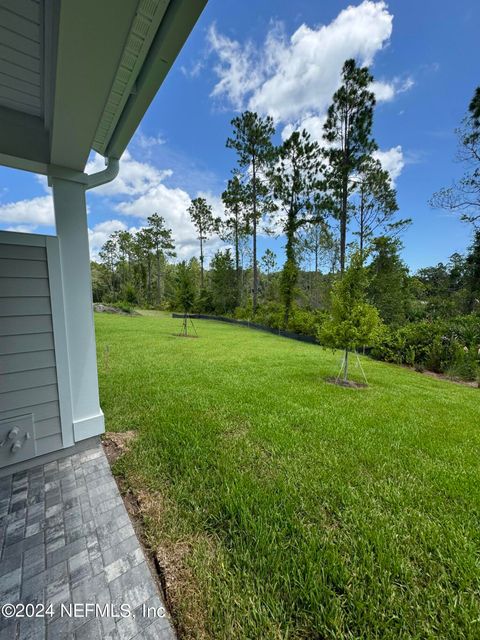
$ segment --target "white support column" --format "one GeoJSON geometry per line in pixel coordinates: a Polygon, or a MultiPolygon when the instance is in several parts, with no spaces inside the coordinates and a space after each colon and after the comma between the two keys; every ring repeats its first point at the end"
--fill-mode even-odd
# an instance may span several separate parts
{"type": "Polygon", "coordinates": [[[78,441],[102,433],[104,429],[104,417],[99,404],[95,335],[94,330],[89,249],[85,191],[86,185],[72,180],[51,177],[57,234],[59,239],[60,254],[65,310],[65,318],[72,401],[74,439],[78,441]]]}

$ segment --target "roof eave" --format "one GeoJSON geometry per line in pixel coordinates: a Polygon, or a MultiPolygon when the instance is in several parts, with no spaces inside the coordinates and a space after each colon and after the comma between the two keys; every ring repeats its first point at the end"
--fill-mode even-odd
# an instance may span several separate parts
{"type": "Polygon", "coordinates": [[[107,144],[100,148],[93,145],[93,149],[105,156],[120,158],[139,125],[145,113],[160,87],[203,10],[207,0],[171,0],[135,82],[135,89],[127,99],[117,124],[107,144]]]}

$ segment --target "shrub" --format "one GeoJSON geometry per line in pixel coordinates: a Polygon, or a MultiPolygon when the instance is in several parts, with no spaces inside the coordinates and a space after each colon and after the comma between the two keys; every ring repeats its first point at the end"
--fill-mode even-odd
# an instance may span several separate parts
{"type": "Polygon", "coordinates": [[[129,302],[125,301],[118,301],[111,305],[112,306],[116,308],[117,308],[126,313],[132,313],[133,309],[132,305],[129,302]]]}
{"type": "Polygon", "coordinates": [[[480,314],[471,314],[446,321],[437,320],[430,322],[425,320],[411,323],[395,331],[391,329],[385,332],[381,342],[370,352],[376,358],[400,364],[407,364],[414,367],[418,370],[428,369],[439,373],[447,373],[455,377],[468,380],[474,380],[478,374],[479,361],[480,329],[480,314]]]}

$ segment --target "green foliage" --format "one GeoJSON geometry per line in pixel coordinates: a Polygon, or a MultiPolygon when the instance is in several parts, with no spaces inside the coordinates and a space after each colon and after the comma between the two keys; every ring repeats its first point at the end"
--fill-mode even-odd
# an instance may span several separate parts
{"type": "Polygon", "coordinates": [[[213,308],[214,313],[221,314],[229,314],[233,312],[237,304],[238,294],[236,284],[236,272],[234,263],[229,249],[222,251],[217,251],[212,259],[210,267],[210,284],[213,308]]]}
{"type": "Polygon", "coordinates": [[[126,313],[132,313],[133,309],[133,307],[131,303],[125,300],[120,300],[115,302],[112,306],[121,310],[125,312],[126,313]]]}
{"type": "Polygon", "coordinates": [[[318,329],[317,337],[322,346],[342,349],[346,352],[343,363],[344,381],[348,379],[348,353],[360,347],[373,346],[379,341],[382,331],[382,323],[377,309],[365,301],[365,293],[368,282],[366,270],[363,266],[363,259],[360,253],[354,253],[352,257],[348,268],[341,279],[337,280],[333,287],[331,310],[329,316],[318,329]]]}
{"type": "Polygon", "coordinates": [[[355,304],[345,314],[345,307],[334,297],[332,308],[332,314],[320,327],[317,334],[320,344],[328,347],[344,349],[346,351],[353,351],[360,347],[376,345],[381,336],[381,321],[377,309],[371,305],[361,302],[355,304]]]}
{"type": "Polygon", "coordinates": [[[285,252],[286,260],[282,272],[280,290],[284,305],[285,313],[285,325],[287,326],[294,298],[298,276],[298,259],[297,252],[299,241],[299,232],[310,220],[314,207],[314,195],[319,186],[319,172],[321,168],[320,155],[320,148],[316,142],[312,142],[308,133],[304,129],[302,132],[294,131],[291,135],[278,149],[278,159],[270,173],[275,201],[283,223],[283,228],[286,238],[285,252]]]}
{"type": "Polygon", "coordinates": [[[372,352],[375,357],[400,364],[406,364],[421,369],[426,369],[440,373],[447,373],[463,379],[474,380],[478,374],[480,339],[480,314],[472,314],[448,321],[442,320],[414,322],[397,329],[385,333],[380,344],[376,345],[372,352]]]}
{"type": "Polygon", "coordinates": [[[328,145],[324,151],[328,161],[325,170],[325,187],[331,199],[330,208],[333,215],[340,221],[340,269],[344,271],[346,259],[346,249],[347,227],[350,215],[349,198],[356,190],[356,186],[352,179],[363,167],[367,159],[371,157],[377,146],[372,136],[373,112],[375,97],[371,89],[373,79],[367,67],[358,67],[354,59],[349,59],[344,64],[342,71],[342,84],[335,93],[327,113],[323,136],[328,145]]]}
{"type": "Polygon", "coordinates": [[[177,264],[176,277],[176,292],[175,301],[178,308],[185,313],[190,313],[195,304],[196,298],[196,290],[193,278],[192,270],[185,260],[177,264]]]}
{"type": "Polygon", "coordinates": [[[372,241],[371,248],[372,260],[367,268],[369,277],[368,290],[368,299],[378,310],[383,321],[393,327],[398,327],[405,323],[407,313],[409,309],[410,293],[408,286],[408,269],[399,256],[401,245],[398,240],[382,236],[372,241]]]}
{"type": "Polygon", "coordinates": [[[231,121],[233,129],[233,135],[227,139],[226,146],[236,151],[238,160],[239,169],[243,171],[243,188],[242,201],[246,206],[244,222],[246,228],[252,237],[253,277],[253,308],[255,314],[258,302],[258,283],[259,277],[257,259],[257,225],[262,218],[271,211],[272,207],[268,185],[263,177],[270,166],[275,156],[275,150],[271,140],[275,132],[273,120],[270,116],[263,118],[254,112],[246,111],[231,121]]]}
{"type": "Polygon", "coordinates": [[[312,337],[316,337],[319,328],[327,318],[328,314],[324,311],[314,311],[303,309],[298,307],[294,307],[288,325],[288,330],[301,335],[312,337]]]}
{"type": "Polygon", "coordinates": [[[203,290],[204,286],[204,252],[203,248],[205,242],[214,232],[218,230],[219,224],[219,220],[214,218],[211,205],[208,204],[205,198],[197,197],[191,201],[191,203],[187,210],[194,225],[198,233],[198,239],[200,243],[200,285],[203,290]]]}

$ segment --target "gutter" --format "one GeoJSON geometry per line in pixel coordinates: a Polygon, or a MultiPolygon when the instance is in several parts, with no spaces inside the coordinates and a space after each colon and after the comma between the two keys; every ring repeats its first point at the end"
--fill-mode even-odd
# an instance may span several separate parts
{"type": "Polygon", "coordinates": [[[103,170],[93,174],[84,174],[87,178],[86,190],[97,187],[106,183],[110,182],[116,178],[118,174],[119,170],[119,158],[106,157],[106,168],[103,170]]]}
{"type": "Polygon", "coordinates": [[[112,181],[117,177],[119,170],[119,158],[107,157],[105,160],[107,165],[105,169],[93,174],[88,174],[63,167],[55,165],[49,165],[48,172],[48,185],[52,187],[52,178],[58,178],[75,182],[85,185],[85,191],[102,185],[112,181]]]}

